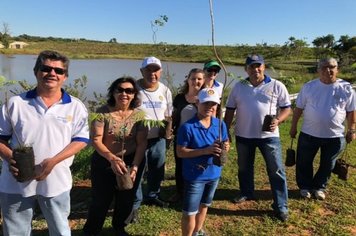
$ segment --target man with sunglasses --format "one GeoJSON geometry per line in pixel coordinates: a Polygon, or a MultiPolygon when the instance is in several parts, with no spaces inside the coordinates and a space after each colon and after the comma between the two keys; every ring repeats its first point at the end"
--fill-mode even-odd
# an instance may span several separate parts
{"type": "Polygon", "coordinates": [[[0,200],[3,216],[3,235],[31,235],[31,223],[37,202],[47,222],[50,235],[72,235],[68,222],[68,217],[70,213],[70,190],[72,186],[72,179],[70,168],[75,154],[85,147],[89,141],[88,115],[87,110],[81,101],[65,92],[62,87],[68,76],[69,58],[54,51],[44,51],[39,54],[33,70],[37,80],[37,85],[34,89],[12,97],[4,104],[0,112],[0,155],[4,160],[0,180],[0,200]],[[15,148],[28,147],[33,147],[35,169],[34,174],[24,181],[18,178],[24,171],[19,168],[13,156],[15,148]]]}
{"type": "MultiPolygon", "coordinates": [[[[162,66],[159,59],[151,56],[144,59],[140,70],[143,77],[142,79],[138,80],[139,90],[139,95],[142,101],[140,108],[147,114],[148,119],[159,121],[169,120],[171,117],[173,108],[172,103],[172,95],[170,89],[162,83],[160,81],[162,70],[162,66]]],[[[147,170],[147,192],[144,200],[143,197],[141,185],[140,185],[136,194],[136,198],[134,206],[134,221],[138,213],[138,209],[141,203],[142,199],[144,204],[151,205],[155,205],[161,207],[167,207],[168,203],[163,201],[159,198],[161,182],[163,181],[165,172],[166,146],[166,139],[161,134],[160,129],[157,125],[156,127],[150,127],[148,133],[148,140],[146,152],[147,170]]]]}
{"type": "Polygon", "coordinates": [[[221,69],[221,67],[218,62],[214,60],[210,60],[204,64],[204,68],[203,69],[205,73],[205,87],[209,88],[213,88],[216,92],[217,91],[220,97],[221,98],[223,94],[223,83],[216,81],[217,76],[221,69]]]}

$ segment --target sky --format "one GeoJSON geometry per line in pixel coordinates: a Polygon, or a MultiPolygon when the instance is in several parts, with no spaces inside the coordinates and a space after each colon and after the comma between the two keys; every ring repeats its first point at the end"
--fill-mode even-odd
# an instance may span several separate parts
{"type": "MultiPolygon", "coordinates": [[[[4,23],[8,25],[11,37],[23,34],[43,37],[82,38],[107,42],[114,37],[119,43],[145,43],[164,42],[170,44],[212,45],[212,27],[209,0],[63,0],[59,1],[43,0],[0,0],[0,31],[3,32],[4,23]],[[154,41],[151,23],[162,15],[168,16],[168,22],[156,30],[156,40],[154,41]]],[[[304,40],[310,44],[317,37],[333,34],[337,41],[341,35],[356,36],[356,0],[247,0],[212,0],[213,4],[214,34],[214,41],[216,45],[254,45],[262,43],[283,45],[291,36],[304,40]]]]}

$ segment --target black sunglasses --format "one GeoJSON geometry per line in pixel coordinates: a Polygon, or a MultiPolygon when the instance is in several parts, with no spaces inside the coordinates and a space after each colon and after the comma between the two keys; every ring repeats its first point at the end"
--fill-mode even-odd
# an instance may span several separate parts
{"type": "Polygon", "coordinates": [[[220,70],[218,69],[213,68],[209,68],[208,67],[207,72],[211,73],[209,72],[214,72],[219,73],[220,70]]]}
{"type": "Polygon", "coordinates": [[[115,89],[115,93],[117,93],[121,94],[125,92],[127,94],[134,94],[136,92],[134,88],[125,88],[119,87],[115,89]]]}
{"type": "Polygon", "coordinates": [[[54,70],[56,74],[61,75],[62,75],[66,73],[66,69],[55,67],[53,67],[45,65],[41,65],[39,69],[40,69],[41,73],[42,72],[50,73],[53,69],[54,70]]]}

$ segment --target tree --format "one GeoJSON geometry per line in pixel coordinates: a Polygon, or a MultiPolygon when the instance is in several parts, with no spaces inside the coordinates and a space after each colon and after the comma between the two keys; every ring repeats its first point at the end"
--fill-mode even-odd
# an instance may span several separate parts
{"type": "MultiPolygon", "coordinates": [[[[159,18],[158,18],[151,22],[152,38],[154,45],[155,43],[155,47],[161,56],[166,57],[168,50],[167,43],[165,42],[161,42],[157,45],[157,32],[160,27],[164,27],[165,25],[168,21],[168,16],[166,15],[160,15],[159,18]]],[[[173,84],[173,75],[170,73],[168,65],[167,65],[164,71],[162,78],[167,82],[167,86],[172,92],[173,96],[177,94],[178,90],[173,84]]]]}
{"type": "Polygon", "coordinates": [[[304,40],[300,39],[296,39],[294,42],[293,46],[293,50],[296,57],[297,58],[299,58],[302,52],[303,48],[307,47],[308,45],[308,43],[304,40]]]}
{"type": "Polygon", "coordinates": [[[344,65],[348,65],[352,63],[356,58],[353,53],[352,48],[356,47],[356,37],[352,37],[351,39],[348,35],[342,35],[336,43],[335,43],[333,48],[335,52],[338,56],[340,60],[340,64],[344,65]]]}
{"type": "Polygon", "coordinates": [[[109,43],[117,43],[117,39],[115,38],[113,38],[109,40],[109,43]]]}
{"type": "Polygon", "coordinates": [[[288,58],[292,57],[293,56],[297,58],[299,58],[303,48],[307,47],[308,45],[306,41],[301,39],[296,39],[296,38],[292,36],[288,38],[289,41],[285,43],[283,47],[285,56],[288,58]]]}
{"type": "Polygon", "coordinates": [[[356,46],[352,47],[349,51],[350,57],[354,59],[351,61],[355,62],[356,60],[356,46]]]}
{"type": "Polygon", "coordinates": [[[335,43],[335,39],[334,35],[330,34],[327,34],[329,35],[324,36],[324,43],[325,43],[327,48],[331,48],[333,47],[335,43]]]}
{"type": "Polygon", "coordinates": [[[328,34],[328,35],[315,38],[312,43],[313,43],[315,47],[324,48],[331,48],[333,47],[335,43],[335,39],[333,35],[332,34],[328,34]]]}
{"type": "Polygon", "coordinates": [[[168,17],[165,15],[160,15],[159,18],[158,18],[153,21],[151,21],[151,28],[153,33],[152,38],[155,45],[157,42],[157,32],[159,28],[159,27],[163,27],[168,21],[168,17]]]}
{"type": "Polygon", "coordinates": [[[335,39],[333,35],[332,34],[328,34],[328,35],[315,38],[312,42],[315,47],[315,52],[317,59],[328,56],[333,56],[334,53],[333,48],[335,44],[335,39]]]}
{"type": "Polygon", "coordinates": [[[0,40],[4,46],[5,48],[9,48],[10,42],[10,37],[11,39],[10,32],[10,28],[8,23],[4,22],[3,23],[3,27],[1,35],[0,40]]]}

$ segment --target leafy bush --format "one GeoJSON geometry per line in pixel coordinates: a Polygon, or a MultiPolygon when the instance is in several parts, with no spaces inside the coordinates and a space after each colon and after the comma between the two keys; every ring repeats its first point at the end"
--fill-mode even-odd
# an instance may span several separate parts
{"type": "Polygon", "coordinates": [[[94,152],[94,148],[92,146],[88,145],[87,147],[83,149],[75,156],[71,169],[73,176],[74,180],[81,180],[90,179],[90,168],[91,154],[94,152]]]}

